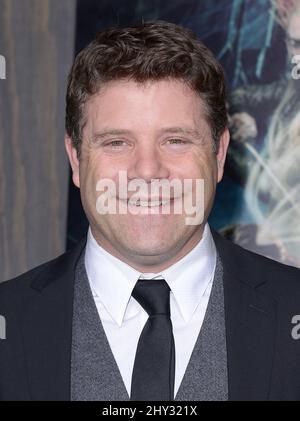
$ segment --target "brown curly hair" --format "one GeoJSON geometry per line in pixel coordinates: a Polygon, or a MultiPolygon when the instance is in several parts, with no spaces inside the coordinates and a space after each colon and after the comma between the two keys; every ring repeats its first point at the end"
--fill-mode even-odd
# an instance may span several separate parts
{"type": "Polygon", "coordinates": [[[220,136],[227,126],[226,95],[223,69],[211,52],[197,37],[192,31],[169,22],[161,21],[152,21],[124,28],[116,27],[107,29],[99,33],[94,40],[77,55],[68,78],[68,85],[66,97],[66,131],[79,155],[82,138],[82,131],[85,123],[84,118],[84,107],[86,102],[93,94],[97,93],[106,82],[123,79],[132,80],[140,83],[170,78],[182,80],[193,90],[199,94],[204,104],[206,117],[211,129],[214,150],[218,150],[218,143],[220,136]]]}

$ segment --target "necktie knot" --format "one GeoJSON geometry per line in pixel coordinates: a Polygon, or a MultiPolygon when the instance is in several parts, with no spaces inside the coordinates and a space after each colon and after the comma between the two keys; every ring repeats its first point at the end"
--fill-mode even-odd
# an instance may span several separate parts
{"type": "Polygon", "coordinates": [[[164,315],[170,316],[170,288],[165,280],[161,279],[154,280],[144,279],[140,279],[136,284],[133,290],[132,295],[148,314],[150,316],[161,314],[166,314],[164,315]]]}

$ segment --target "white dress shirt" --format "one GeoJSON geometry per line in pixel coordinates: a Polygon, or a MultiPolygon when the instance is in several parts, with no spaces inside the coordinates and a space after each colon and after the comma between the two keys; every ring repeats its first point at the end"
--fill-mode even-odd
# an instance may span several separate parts
{"type": "Polygon", "coordinates": [[[129,396],[131,388],[131,380],[134,362],[138,341],[143,328],[149,316],[138,302],[131,295],[132,291],[139,278],[164,278],[171,289],[170,298],[170,307],[175,345],[175,378],[174,395],[175,397],[185,372],[202,325],[209,299],[216,265],[216,248],[208,224],[206,224],[202,238],[190,252],[174,264],[159,273],[153,274],[149,273],[143,274],[124,262],[110,254],[97,243],[89,229],[85,254],[85,264],[88,278],[97,309],[106,335],[129,396]]]}

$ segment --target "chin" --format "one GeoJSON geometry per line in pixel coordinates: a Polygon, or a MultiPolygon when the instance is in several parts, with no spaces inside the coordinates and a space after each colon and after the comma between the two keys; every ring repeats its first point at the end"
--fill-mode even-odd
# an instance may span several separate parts
{"type": "MultiPolygon", "coordinates": [[[[151,256],[158,255],[162,254],[166,252],[166,247],[163,247],[162,243],[156,240],[157,241],[150,242],[152,241],[143,242],[139,243],[135,242],[134,245],[131,249],[134,254],[137,255],[147,256],[147,255],[151,256]]],[[[168,245],[167,249],[169,249],[171,245],[168,245]]]]}

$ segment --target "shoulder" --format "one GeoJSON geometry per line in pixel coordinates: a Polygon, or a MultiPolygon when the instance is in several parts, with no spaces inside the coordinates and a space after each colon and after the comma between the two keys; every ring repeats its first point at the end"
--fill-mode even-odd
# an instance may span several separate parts
{"type": "Polygon", "coordinates": [[[42,291],[44,287],[64,276],[68,271],[73,270],[76,263],[81,253],[85,246],[86,239],[84,238],[73,248],[57,257],[30,270],[14,278],[0,283],[0,304],[2,305],[11,298],[15,298],[19,296],[26,296],[31,289],[42,291]]]}
{"type": "Polygon", "coordinates": [[[243,282],[247,283],[253,287],[263,285],[265,290],[271,292],[280,299],[287,295],[295,294],[299,300],[300,294],[300,269],[295,267],[286,265],[247,250],[220,236],[219,234],[212,230],[214,240],[219,254],[227,272],[238,278],[243,282]]]}

